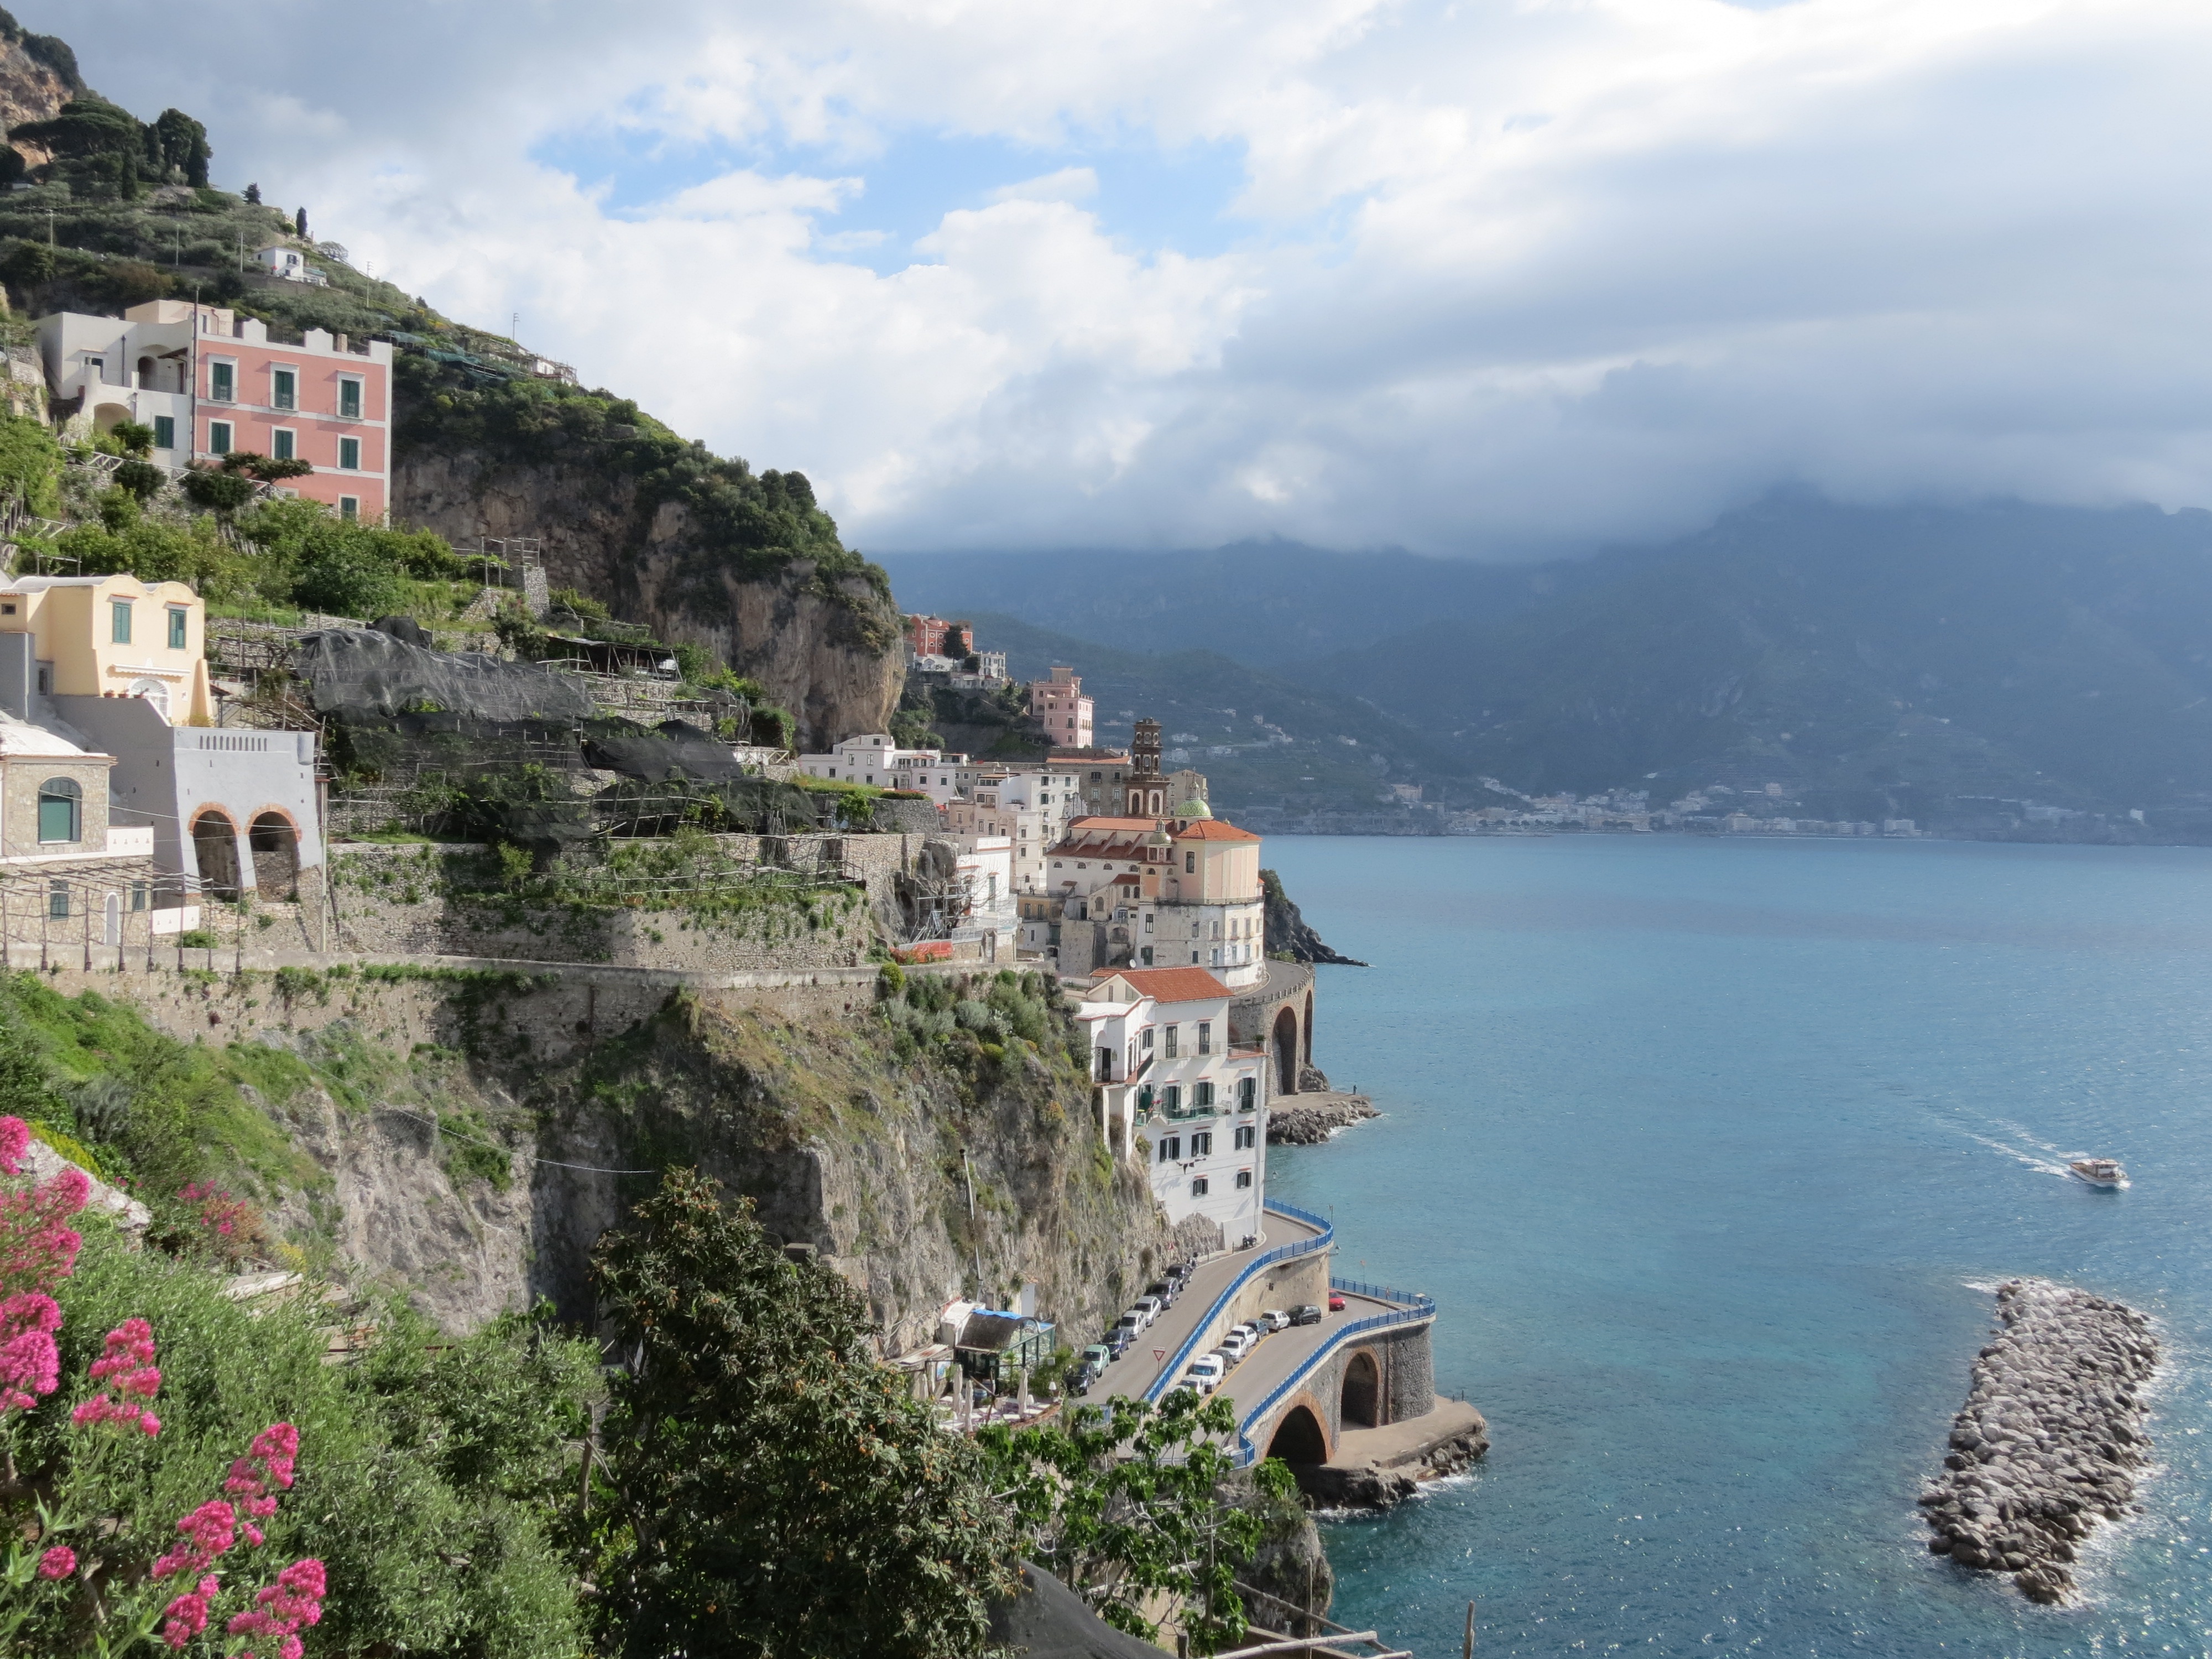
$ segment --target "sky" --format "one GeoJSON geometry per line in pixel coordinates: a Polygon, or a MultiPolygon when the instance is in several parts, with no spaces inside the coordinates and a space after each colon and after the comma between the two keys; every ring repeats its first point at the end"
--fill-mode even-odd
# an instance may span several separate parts
{"type": "Polygon", "coordinates": [[[454,317],[506,331],[725,453],[808,474],[850,544],[868,551],[1209,544],[1274,534],[1325,546],[1510,558],[1675,536],[1778,487],[1875,503],[1987,498],[2212,506],[2211,8],[2199,0],[652,0],[200,1],[185,27],[146,0],[17,0],[23,26],[70,40],[91,85],[148,118],[174,104],[208,123],[217,183],[308,209],[313,232],[454,317]]]}

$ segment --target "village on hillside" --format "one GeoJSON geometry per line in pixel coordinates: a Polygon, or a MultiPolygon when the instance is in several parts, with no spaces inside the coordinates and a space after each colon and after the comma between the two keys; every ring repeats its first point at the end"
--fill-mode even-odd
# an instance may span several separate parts
{"type": "MultiPolygon", "coordinates": [[[[1108,1156],[1140,1176],[1173,1243],[1131,1306],[1102,1330],[1068,1327],[1032,1284],[966,1282],[886,1331],[884,1354],[952,1429],[1036,1419],[1069,1394],[1158,1400],[1175,1387],[1235,1399],[1239,1461],[1284,1455],[1334,1499],[1403,1496],[1415,1471],[1458,1466],[1480,1449],[1480,1416],[1433,1391],[1427,1297],[1330,1277],[1330,1224],[1267,1199],[1266,1146],[1304,1110],[1333,1126],[1371,1112],[1316,1068],[1315,969],[1270,944],[1260,837],[1214,815],[1202,773],[1166,763],[1158,722],[1139,719],[1127,749],[1106,749],[1074,666],[1018,686],[964,620],[905,616],[902,692],[886,729],[811,732],[744,682],[551,583],[541,542],[514,536],[440,553],[444,610],[426,616],[227,615],[188,582],[73,568],[58,530],[16,504],[0,599],[0,926],[9,965],[71,975],[311,975],[350,963],[432,973],[528,969],[583,988],[586,1035],[673,991],[713,989],[848,1014],[879,1003],[893,1027],[926,1037],[942,1022],[1005,1040],[998,999],[1056,998],[1083,1036],[1094,1124],[1108,1156]],[[933,729],[939,721],[989,739],[987,752],[957,750],[933,729]]],[[[35,324],[35,381],[19,360],[10,386],[54,417],[75,502],[109,501],[137,466],[148,500],[216,476],[248,478],[254,500],[309,503],[345,526],[380,526],[392,506],[392,345],[307,329],[295,341],[225,308],[155,300],[114,318],[61,313],[35,324]]]]}

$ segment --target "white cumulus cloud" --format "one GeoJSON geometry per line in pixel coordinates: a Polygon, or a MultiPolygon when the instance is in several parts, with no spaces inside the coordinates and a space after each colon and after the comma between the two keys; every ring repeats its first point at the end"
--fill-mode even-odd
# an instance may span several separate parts
{"type": "Polygon", "coordinates": [[[326,0],[205,0],[186,29],[150,31],[132,0],[24,0],[22,21],[73,40],[91,82],[146,115],[174,103],[209,120],[222,181],[310,204],[315,228],[447,310],[494,325],[520,310],[527,339],[725,452],[805,471],[861,547],[1196,543],[1253,533],[1472,553],[1671,533],[1778,483],[1807,483],[1850,499],[2212,500],[2212,351],[2200,323],[2212,246],[2202,218],[2212,133],[2200,70],[2212,49],[2212,9],[2179,0],[1812,0],[1761,9],[1706,0],[1071,0],[1049,7],[1005,0],[469,6],[395,0],[370,16],[326,0]],[[1195,249],[1141,193],[1187,188],[1130,158],[1194,152],[1241,156],[1241,178],[1192,212],[1218,228],[1195,249]],[[620,200],[600,187],[600,153],[668,185],[620,200]],[[981,144],[1012,159],[980,185],[944,159],[981,144]],[[902,244],[870,216],[900,205],[926,222],[902,244]]]}

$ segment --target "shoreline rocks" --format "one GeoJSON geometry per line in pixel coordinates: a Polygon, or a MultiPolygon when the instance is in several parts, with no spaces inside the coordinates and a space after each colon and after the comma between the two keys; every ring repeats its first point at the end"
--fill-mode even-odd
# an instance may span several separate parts
{"type": "Polygon", "coordinates": [[[1928,1548],[1967,1568],[2010,1573],[2023,1595],[2041,1604],[2063,1603],[2075,1590],[2070,1565],[2100,1521],[2124,1519],[2134,1495],[2136,1472],[2150,1460],[2142,1390],[2158,1364],[2159,1346],[2146,1316],[2119,1304],[2043,1279],[2016,1279],[1997,1288],[1997,1310],[2004,1328],[1978,1356],[1966,1402],[1954,1421],[1944,1470],[1917,1500],[1933,1534],[1928,1548]]]}
{"type": "Polygon", "coordinates": [[[1334,1095],[1304,1103],[1303,1097],[1288,1097],[1289,1104],[1269,1103],[1266,1139],[1271,1145],[1310,1146],[1325,1142],[1337,1131],[1360,1121],[1382,1115],[1364,1095],[1334,1095]]]}

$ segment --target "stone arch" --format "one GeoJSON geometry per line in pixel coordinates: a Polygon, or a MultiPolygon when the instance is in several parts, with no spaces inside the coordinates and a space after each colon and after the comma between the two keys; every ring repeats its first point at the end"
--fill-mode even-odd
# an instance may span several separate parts
{"type": "Polygon", "coordinates": [[[207,890],[219,897],[234,900],[240,896],[240,873],[236,827],[228,816],[218,807],[204,807],[193,818],[191,828],[198,872],[207,890]]]}
{"type": "Polygon", "coordinates": [[[254,866],[255,887],[261,897],[289,901],[298,897],[299,836],[289,816],[276,809],[265,809],[253,818],[247,835],[254,866]]]}
{"type": "Polygon", "coordinates": [[[1293,1464],[1320,1464],[1328,1462],[1329,1451],[1326,1431],[1314,1411],[1306,1403],[1292,1404],[1278,1419],[1265,1455],[1293,1464]]]}
{"type": "Polygon", "coordinates": [[[168,687],[160,680],[149,678],[143,678],[133,682],[129,690],[129,694],[145,702],[159,714],[165,723],[172,722],[171,694],[168,687]]]}
{"type": "Polygon", "coordinates": [[[1306,994],[1304,1014],[1303,1044],[1303,1061],[1309,1066],[1313,1063],[1312,1042],[1314,1018],[1314,1005],[1313,992],[1310,985],[1306,994]]]}
{"type": "Polygon", "coordinates": [[[136,385],[139,390],[155,390],[155,365],[154,358],[149,355],[141,355],[137,361],[136,370],[136,385]]]}
{"type": "Polygon", "coordinates": [[[1374,1353],[1364,1347],[1350,1354],[1346,1360],[1340,1394],[1340,1420],[1346,1428],[1381,1426],[1384,1418],[1380,1369],[1374,1353]]]}
{"type": "Polygon", "coordinates": [[[132,410],[127,404],[110,402],[97,404],[94,410],[93,418],[95,432],[104,434],[112,432],[116,425],[132,420],[132,410]]]}
{"type": "Polygon", "coordinates": [[[1272,1042],[1277,1068],[1277,1092],[1284,1096],[1297,1093],[1299,1063],[1299,1042],[1298,1023],[1296,1012],[1286,1006],[1278,1012],[1274,1024],[1272,1042]]]}

